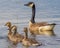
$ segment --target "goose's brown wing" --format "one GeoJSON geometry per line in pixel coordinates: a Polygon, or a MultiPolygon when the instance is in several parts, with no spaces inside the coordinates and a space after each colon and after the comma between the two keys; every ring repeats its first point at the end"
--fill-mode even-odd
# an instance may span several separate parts
{"type": "Polygon", "coordinates": [[[48,23],[46,22],[41,22],[39,23],[35,23],[35,26],[40,26],[38,27],[48,25],[48,23]]]}

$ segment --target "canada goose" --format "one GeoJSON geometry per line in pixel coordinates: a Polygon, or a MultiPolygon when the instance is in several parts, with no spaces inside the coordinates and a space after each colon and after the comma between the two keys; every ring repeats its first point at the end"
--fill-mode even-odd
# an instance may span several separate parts
{"type": "Polygon", "coordinates": [[[10,37],[11,36],[10,40],[15,44],[20,43],[18,42],[22,42],[22,39],[25,37],[23,36],[17,32],[17,26],[13,25],[11,28],[12,35],[11,33],[10,37]]]}
{"type": "Polygon", "coordinates": [[[22,39],[22,44],[25,46],[39,46],[43,44],[37,42],[35,39],[28,38],[28,30],[25,26],[24,28],[25,36],[23,40],[22,39]]]}
{"type": "Polygon", "coordinates": [[[24,4],[24,6],[28,6],[32,8],[32,17],[29,23],[29,29],[31,33],[43,31],[48,31],[49,29],[49,31],[54,29],[54,27],[56,24],[55,23],[49,24],[47,22],[43,22],[37,23],[35,21],[35,6],[34,2],[30,2],[26,4],[24,4]]]}
{"type": "Polygon", "coordinates": [[[11,22],[8,22],[4,25],[7,26],[9,30],[8,29],[9,33],[8,31],[8,36],[7,36],[9,40],[11,38],[11,34],[12,34],[11,30],[11,26],[12,26],[11,22]]]}

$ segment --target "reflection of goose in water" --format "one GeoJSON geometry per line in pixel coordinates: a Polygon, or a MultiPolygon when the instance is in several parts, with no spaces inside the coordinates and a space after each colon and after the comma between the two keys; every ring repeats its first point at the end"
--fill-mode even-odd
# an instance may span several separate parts
{"type": "Polygon", "coordinates": [[[32,17],[29,23],[29,29],[32,34],[34,33],[32,32],[37,32],[49,30],[49,31],[54,29],[54,26],[57,24],[53,23],[49,24],[47,22],[43,22],[37,23],[35,21],[35,4],[32,2],[27,3],[29,4],[25,4],[23,5],[28,6],[32,8],[32,17]]]}
{"type": "Polygon", "coordinates": [[[31,35],[42,35],[51,36],[55,36],[55,35],[54,31],[42,31],[38,32],[33,32],[35,33],[31,35]]]}

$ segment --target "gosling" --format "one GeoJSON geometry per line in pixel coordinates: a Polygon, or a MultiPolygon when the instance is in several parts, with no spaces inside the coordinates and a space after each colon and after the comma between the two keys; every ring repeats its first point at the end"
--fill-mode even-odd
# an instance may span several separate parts
{"type": "Polygon", "coordinates": [[[30,38],[28,38],[28,31],[27,27],[24,28],[25,36],[23,40],[22,39],[22,44],[25,46],[39,46],[43,44],[37,42],[37,41],[30,38]]]}

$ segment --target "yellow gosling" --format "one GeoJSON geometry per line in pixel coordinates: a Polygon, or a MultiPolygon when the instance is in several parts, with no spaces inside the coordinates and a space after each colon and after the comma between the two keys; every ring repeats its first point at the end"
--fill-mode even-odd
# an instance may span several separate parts
{"type": "Polygon", "coordinates": [[[17,32],[17,28],[14,24],[11,28],[12,34],[10,40],[15,44],[20,43],[18,42],[22,42],[22,39],[25,37],[23,36],[17,32]]]}
{"type": "Polygon", "coordinates": [[[18,44],[16,43],[21,42],[24,37],[25,36],[23,36],[17,32],[17,27],[14,25],[12,26],[11,22],[8,22],[4,25],[8,27],[8,32],[9,30],[8,35],[8,39],[14,43],[12,44],[18,44]]]}
{"type": "Polygon", "coordinates": [[[49,31],[53,30],[55,25],[57,24],[53,23],[49,24],[47,22],[43,22],[37,23],[35,21],[35,6],[34,2],[30,2],[26,4],[23,5],[28,6],[32,8],[32,17],[29,23],[29,29],[31,33],[43,31],[49,31]]]}
{"type": "Polygon", "coordinates": [[[24,30],[25,34],[24,40],[23,38],[22,43],[24,46],[39,46],[43,44],[37,42],[37,41],[30,38],[28,38],[28,30],[25,26],[24,30]]]}
{"type": "Polygon", "coordinates": [[[9,30],[8,31],[8,39],[12,38],[11,37],[12,32],[11,31],[11,26],[12,26],[11,22],[8,22],[4,25],[7,26],[9,30]]]}

